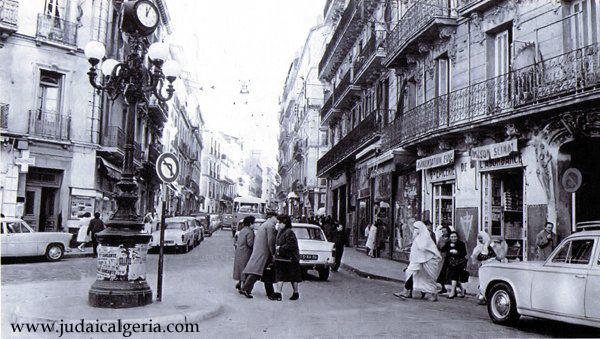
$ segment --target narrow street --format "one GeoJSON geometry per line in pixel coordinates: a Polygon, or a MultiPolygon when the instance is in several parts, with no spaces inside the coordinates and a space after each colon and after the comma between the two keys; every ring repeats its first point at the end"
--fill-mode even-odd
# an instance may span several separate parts
{"type": "MultiPolygon", "coordinates": [[[[458,337],[518,337],[557,336],[561,337],[578,336],[598,336],[594,329],[550,321],[527,318],[522,319],[516,329],[495,325],[489,320],[485,307],[477,306],[472,298],[448,300],[442,297],[438,303],[416,300],[403,302],[392,295],[400,286],[396,283],[365,279],[344,271],[332,274],[328,282],[306,281],[300,285],[301,299],[295,303],[286,299],[291,293],[289,285],[284,288],[284,301],[277,302],[266,299],[262,285],[257,284],[254,293],[254,299],[249,300],[236,293],[231,275],[233,251],[230,231],[219,231],[188,254],[170,254],[165,257],[165,275],[189,275],[198,283],[193,286],[174,286],[166,285],[164,289],[177,289],[193,298],[194,294],[206,294],[225,305],[225,313],[215,318],[201,323],[201,337],[224,338],[261,337],[284,337],[391,336],[458,337]]],[[[25,263],[10,262],[2,264],[2,285],[7,287],[32,288],[40,281],[53,281],[67,288],[69,282],[92,278],[95,274],[95,260],[91,258],[68,258],[56,263],[29,261],[25,263]]],[[[2,294],[4,312],[19,302],[6,293],[6,287],[2,294]]],[[[158,255],[151,253],[148,257],[148,272],[155,272],[158,255]]],[[[152,274],[148,280],[155,292],[156,283],[152,274]]]]}

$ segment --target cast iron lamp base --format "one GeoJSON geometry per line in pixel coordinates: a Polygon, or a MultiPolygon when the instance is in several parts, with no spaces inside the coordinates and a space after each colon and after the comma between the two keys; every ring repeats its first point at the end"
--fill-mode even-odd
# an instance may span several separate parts
{"type": "Polygon", "coordinates": [[[152,292],[150,287],[145,280],[137,281],[106,281],[96,280],[89,290],[88,299],[90,305],[94,307],[103,308],[128,308],[148,305],[152,303],[152,292]]]}

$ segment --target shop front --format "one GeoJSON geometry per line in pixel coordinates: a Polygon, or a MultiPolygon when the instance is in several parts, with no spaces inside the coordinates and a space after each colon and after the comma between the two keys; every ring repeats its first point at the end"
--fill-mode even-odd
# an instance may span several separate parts
{"type": "Polygon", "coordinates": [[[412,242],[412,229],[414,222],[421,219],[421,179],[418,173],[414,171],[398,172],[393,176],[394,195],[393,214],[393,248],[392,259],[404,261],[408,260],[409,253],[407,248],[412,242]]]}
{"type": "Polygon", "coordinates": [[[356,226],[353,231],[353,240],[352,244],[355,246],[363,247],[366,243],[365,229],[370,223],[372,213],[371,212],[372,207],[371,204],[371,191],[370,178],[366,166],[357,168],[356,175],[356,189],[357,193],[356,198],[356,226]]]}
{"type": "MultiPolygon", "coordinates": [[[[373,224],[380,219],[386,229],[385,232],[386,238],[392,240],[392,192],[392,173],[394,169],[394,165],[392,161],[385,164],[379,164],[369,170],[372,183],[372,218],[369,222],[373,224]]],[[[385,248],[381,249],[383,253],[388,253],[391,258],[392,254],[392,242],[388,241],[385,244],[385,248]]]]}
{"type": "Polygon", "coordinates": [[[523,250],[528,248],[526,215],[527,207],[525,202],[526,190],[527,185],[522,158],[517,145],[517,140],[513,139],[505,142],[492,144],[471,149],[471,158],[477,161],[482,188],[481,193],[482,208],[481,221],[482,229],[493,237],[500,237],[506,240],[509,247],[508,260],[527,260],[527,251],[523,250]]]}
{"type": "Polygon", "coordinates": [[[442,226],[454,227],[454,215],[456,184],[455,153],[454,149],[449,151],[433,155],[416,160],[416,171],[422,171],[424,197],[430,196],[430,200],[424,202],[422,219],[431,221],[435,227],[442,226]]]}

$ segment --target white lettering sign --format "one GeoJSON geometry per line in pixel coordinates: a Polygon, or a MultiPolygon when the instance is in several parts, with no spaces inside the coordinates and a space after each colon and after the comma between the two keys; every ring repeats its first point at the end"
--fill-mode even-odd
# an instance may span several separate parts
{"type": "Polygon", "coordinates": [[[416,160],[416,170],[418,171],[426,169],[444,166],[449,164],[454,163],[454,158],[455,152],[453,150],[416,160]]]}
{"type": "Polygon", "coordinates": [[[513,139],[508,141],[477,147],[472,149],[470,155],[473,160],[482,160],[497,159],[502,157],[506,157],[514,152],[518,152],[518,148],[517,139],[513,139]]]}

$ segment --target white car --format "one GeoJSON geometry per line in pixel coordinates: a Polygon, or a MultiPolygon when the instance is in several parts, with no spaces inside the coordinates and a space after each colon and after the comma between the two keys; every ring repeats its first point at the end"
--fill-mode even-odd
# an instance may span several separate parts
{"type": "Polygon", "coordinates": [[[521,315],[543,318],[577,324],[600,327],[600,231],[582,231],[571,235],[561,242],[545,262],[530,262],[508,263],[493,262],[484,264],[479,271],[480,292],[486,296],[489,315],[493,322],[501,324],[511,324],[516,322],[521,315]]]}
{"type": "Polygon", "coordinates": [[[44,256],[51,261],[56,261],[62,258],[66,250],[73,235],[69,233],[59,232],[35,232],[24,220],[17,218],[0,218],[1,228],[1,233],[0,237],[1,241],[1,257],[8,257],[44,256]]]}
{"type": "MultiPolygon", "coordinates": [[[[173,247],[182,252],[187,252],[193,247],[195,236],[190,217],[173,217],[165,219],[164,246],[167,247],[173,247]]],[[[160,246],[160,230],[153,232],[151,241],[149,245],[150,248],[156,248],[160,246]]]]}
{"type": "Polygon", "coordinates": [[[292,228],[298,240],[298,244],[300,252],[300,266],[305,270],[315,269],[318,272],[320,280],[324,281],[328,280],[330,269],[334,264],[334,243],[328,242],[322,229],[318,226],[310,224],[298,223],[293,223],[292,228]]]}

